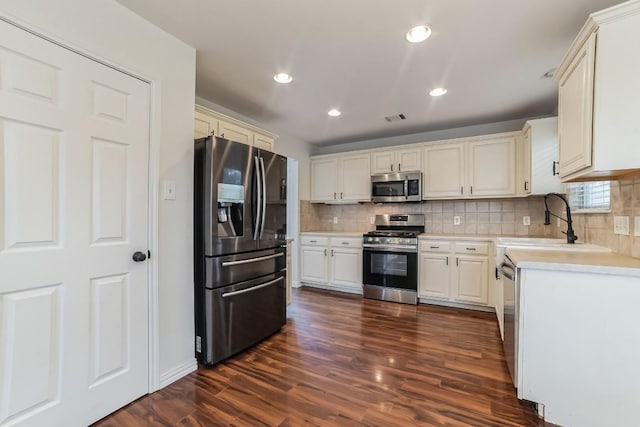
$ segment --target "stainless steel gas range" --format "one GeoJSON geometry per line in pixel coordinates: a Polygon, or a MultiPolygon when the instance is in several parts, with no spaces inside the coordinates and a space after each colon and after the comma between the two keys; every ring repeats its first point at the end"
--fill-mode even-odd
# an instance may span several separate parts
{"type": "Polygon", "coordinates": [[[401,214],[399,215],[376,215],[375,220],[376,230],[363,234],[363,297],[410,304],[417,304],[418,262],[418,235],[424,232],[424,214],[401,214]]]}

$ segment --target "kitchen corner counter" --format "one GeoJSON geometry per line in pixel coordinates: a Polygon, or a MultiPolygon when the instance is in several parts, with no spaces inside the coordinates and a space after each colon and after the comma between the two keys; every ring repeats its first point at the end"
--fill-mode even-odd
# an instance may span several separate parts
{"type": "Polygon", "coordinates": [[[518,268],[592,273],[640,277],[640,259],[625,256],[609,252],[585,252],[565,250],[525,249],[518,249],[508,248],[506,253],[518,268]]]}

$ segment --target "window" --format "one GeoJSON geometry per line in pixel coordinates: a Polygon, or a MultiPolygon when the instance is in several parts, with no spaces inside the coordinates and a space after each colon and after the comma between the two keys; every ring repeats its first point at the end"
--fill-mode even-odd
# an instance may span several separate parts
{"type": "Polygon", "coordinates": [[[610,181],[598,181],[596,182],[591,182],[573,183],[569,185],[569,201],[571,208],[577,212],[606,211],[610,209],[610,181]]]}

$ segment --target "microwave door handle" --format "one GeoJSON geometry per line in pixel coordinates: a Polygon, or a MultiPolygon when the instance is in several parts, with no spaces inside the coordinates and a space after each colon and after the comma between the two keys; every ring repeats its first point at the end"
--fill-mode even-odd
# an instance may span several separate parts
{"type": "Polygon", "coordinates": [[[404,193],[405,199],[408,199],[409,195],[409,182],[408,177],[405,177],[404,184],[404,193]]]}
{"type": "Polygon", "coordinates": [[[262,213],[262,206],[261,204],[262,192],[260,176],[260,170],[258,157],[254,155],[254,161],[256,181],[257,196],[255,202],[257,208],[257,212],[255,220],[254,229],[253,239],[256,240],[259,238],[259,230],[260,220],[262,213]]]}
{"type": "Polygon", "coordinates": [[[266,172],[264,164],[264,160],[263,157],[260,157],[261,172],[262,186],[262,213],[260,231],[259,237],[262,238],[264,230],[265,224],[266,213],[267,205],[266,182],[266,172]]]}

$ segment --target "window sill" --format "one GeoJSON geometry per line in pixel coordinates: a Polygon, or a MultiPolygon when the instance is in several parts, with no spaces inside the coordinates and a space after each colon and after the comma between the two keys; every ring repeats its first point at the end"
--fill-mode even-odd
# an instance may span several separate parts
{"type": "Polygon", "coordinates": [[[571,213],[574,214],[603,214],[612,213],[611,209],[581,209],[579,210],[572,210],[571,213]]]}

